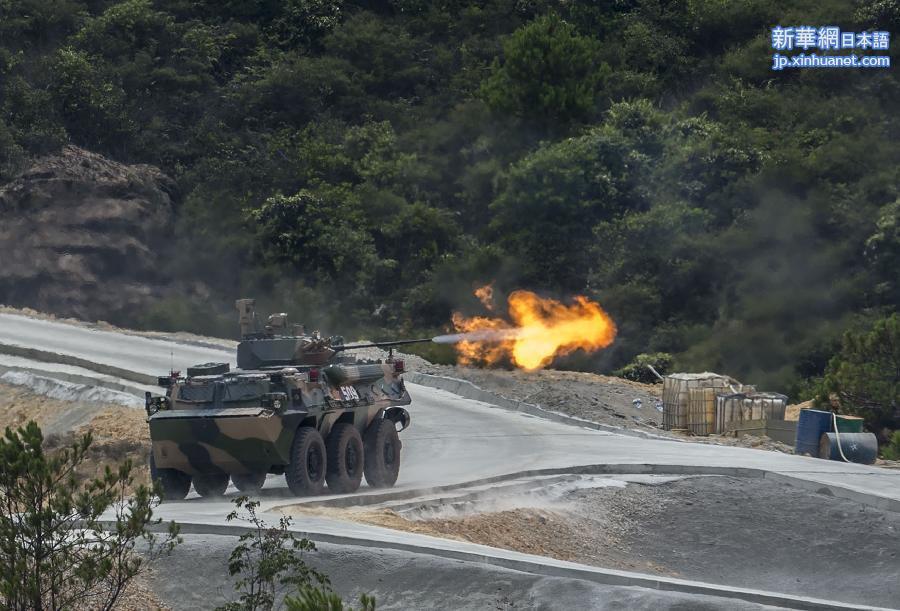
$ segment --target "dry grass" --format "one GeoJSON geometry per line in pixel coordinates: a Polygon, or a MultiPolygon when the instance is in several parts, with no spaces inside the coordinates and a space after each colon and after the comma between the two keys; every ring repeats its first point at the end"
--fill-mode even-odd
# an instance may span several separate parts
{"type": "MultiPolygon", "coordinates": [[[[89,431],[93,434],[93,443],[80,473],[86,477],[95,477],[102,474],[106,466],[114,467],[127,459],[133,462],[134,485],[149,482],[147,459],[150,447],[148,431],[143,411],[114,404],[91,406],[94,414],[86,424],[77,425],[75,429],[45,434],[45,446],[50,450],[70,445],[80,436],[89,431]]],[[[57,429],[72,407],[72,403],[34,393],[22,386],[0,384],[0,428],[7,427],[17,428],[34,419],[43,429],[57,429]]]]}

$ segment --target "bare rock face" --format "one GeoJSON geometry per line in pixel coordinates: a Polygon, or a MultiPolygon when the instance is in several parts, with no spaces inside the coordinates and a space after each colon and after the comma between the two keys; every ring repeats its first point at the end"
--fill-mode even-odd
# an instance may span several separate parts
{"type": "Polygon", "coordinates": [[[13,306],[29,307],[63,316],[92,320],[127,321],[136,319],[141,309],[173,289],[159,269],[171,240],[166,237],[172,229],[174,182],[155,167],[144,165],[125,165],[73,146],[65,146],[60,153],[39,160],[10,183],[0,187],[0,303],[13,306]]]}

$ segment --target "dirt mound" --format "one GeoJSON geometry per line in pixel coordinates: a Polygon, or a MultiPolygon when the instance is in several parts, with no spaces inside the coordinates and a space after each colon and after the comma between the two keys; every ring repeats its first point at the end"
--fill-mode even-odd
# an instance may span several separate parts
{"type": "Polygon", "coordinates": [[[6,427],[17,428],[32,420],[37,422],[44,432],[46,448],[53,449],[71,445],[77,437],[89,431],[93,434],[94,441],[81,471],[83,475],[94,477],[101,475],[106,466],[114,466],[129,458],[134,465],[135,484],[150,482],[147,464],[150,446],[148,431],[143,410],[113,404],[88,404],[75,403],[38,394],[22,386],[0,384],[0,432],[6,427]]]}
{"type": "Polygon", "coordinates": [[[0,213],[4,220],[0,228],[0,302],[88,320],[129,320],[136,309],[174,289],[160,270],[160,257],[173,223],[175,183],[155,167],[144,165],[125,165],[73,146],[66,146],[57,154],[40,159],[14,180],[0,188],[0,213]]]}
{"type": "Polygon", "coordinates": [[[661,399],[661,385],[649,385],[620,378],[588,373],[548,369],[535,371],[484,369],[468,367],[425,364],[415,370],[424,373],[466,380],[487,391],[504,397],[537,405],[545,409],[559,412],[591,421],[625,428],[652,431],[656,434],[668,434],[656,428],[661,424],[662,415],[656,408],[661,399]]]}
{"type": "Polygon", "coordinates": [[[526,507],[495,512],[471,513],[452,518],[414,519],[390,510],[329,510],[331,516],[400,530],[471,542],[607,568],[704,581],[725,586],[745,587],[889,607],[896,605],[900,572],[900,556],[896,551],[896,534],[900,526],[900,515],[853,501],[817,494],[764,478],[751,479],[717,476],[699,476],[658,483],[576,489],[560,499],[558,505],[535,508],[526,507]]]}

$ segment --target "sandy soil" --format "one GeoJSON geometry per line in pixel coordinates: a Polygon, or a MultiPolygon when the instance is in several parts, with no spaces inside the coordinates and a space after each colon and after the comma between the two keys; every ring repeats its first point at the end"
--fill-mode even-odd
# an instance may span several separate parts
{"type": "Polygon", "coordinates": [[[800,412],[803,409],[814,408],[813,401],[809,400],[798,404],[787,405],[785,412],[785,420],[790,421],[798,421],[800,412]]]}
{"type": "Polygon", "coordinates": [[[106,465],[122,462],[126,459],[132,459],[135,484],[146,483],[150,480],[146,461],[150,447],[144,413],[140,410],[113,404],[103,405],[83,405],[57,399],[34,393],[24,387],[0,384],[0,428],[22,426],[30,420],[35,420],[45,433],[45,445],[51,449],[69,445],[75,438],[89,431],[93,434],[94,440],[82,469],[83,476],[101,475],[106,465]]]}
{"type": "Polygon", "coordinates": [[[151,588],[149,579],[152,579],[152,568],[138,575],[129,585],[114,607],[115,611],[145,611],[149,610],[158,611],[169,611],[170,607],[164,604],[151,588]]]}

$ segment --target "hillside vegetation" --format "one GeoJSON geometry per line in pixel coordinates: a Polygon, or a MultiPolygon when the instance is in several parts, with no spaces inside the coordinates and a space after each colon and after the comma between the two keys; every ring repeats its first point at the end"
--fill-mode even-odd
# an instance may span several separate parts
{"type": "Polygon", "coordinates": [[[168,278],[203,281],[217,297],[207,302],[174,297],[119,324],[233,334],[232,299],[257,295],[262,309],[286,309],[308,325],[351,335],[425,332],[445,328],[452,308],[477,311],[471,288],[495,279],[498,292],[523,287],[560,297],[583,293],[603,303],[621,328],[615,347],[594,356],[571,358],[569,367],[607,371],[624,366],[639,353],[672,352],[676,367],[719,370],[773,390],[804,392],[838,350],[844,331],[865,329],[897,309],[900,296],[900,94],[896,70],[771,70],[770,27],[780,25],[837,25],[846,30],[900,31],[900,2],[628,0],[601,3],[554,0],[397,0],[345,2],[316,0],[0,0],[0,183],[10,180],[29,160],[71,143],[124,163],[156,164],[177,182],[175,234],[157,247],[166,254],[168,278]]]}

